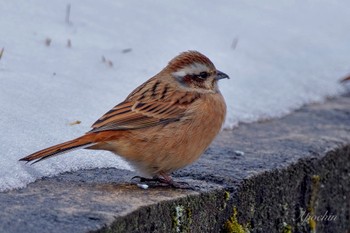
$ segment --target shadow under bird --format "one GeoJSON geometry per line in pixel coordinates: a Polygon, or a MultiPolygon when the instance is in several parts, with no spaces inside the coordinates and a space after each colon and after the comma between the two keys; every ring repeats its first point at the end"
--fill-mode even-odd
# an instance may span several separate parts
{"type": "Polygon", "coordinates": [[[154,181],[160,185],[171,186],[177,188],[187,188],[189,184],[174,181],[170,175],[173,172],[190,164],[198,159],[219,132],[223,124],[226,113],[226,105],[224,99],[219,90],[218,83],[219,79],[230,78],[226,74],[216,69],[213,63],[204,55],[196,51],[188,51],[180,54],[171,60],[166,67],[153,77],[131,92],[124,101],[117,105],[105,114],[92,125],[92,130],[80,137],[39,151],[21,159],[21,161],[31,161],[35,163],[47,158],[78,149],[107,150],[121,156],[146,177],[137,177],[143,182],[149,182],[154,181]]]}

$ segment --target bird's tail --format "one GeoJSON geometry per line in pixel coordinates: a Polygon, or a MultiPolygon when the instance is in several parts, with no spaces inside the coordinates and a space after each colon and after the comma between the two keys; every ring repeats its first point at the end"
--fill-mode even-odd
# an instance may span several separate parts
{"type": "Polygon", "coordinates": [[[96,134],[92,133],[93,134],[87,134],[78,138],[47,148],[39,151],[20,159],[20,161],[28,161],[26,162],[34,161],[33,164],[37,162],[41,161],[50,157],[69,152],[70,151],[78,149],[86,148],[92,146],[96,144],[96,134]]]}

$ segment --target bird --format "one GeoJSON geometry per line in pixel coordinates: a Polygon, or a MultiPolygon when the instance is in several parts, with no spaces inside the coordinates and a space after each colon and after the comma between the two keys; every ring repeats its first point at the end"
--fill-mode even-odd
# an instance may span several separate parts
{"type": "Polygon", "coordinates": [[[25,161],[35,163],[45,159],[78,149],[104,150],[109,151],[123,158],[143,176],[135,176],[142,182],[149,182],[156,181],[161,185],[170,186],[174,188],[185,188],[189,185],[184,182],[176,182],[170,174],[196,161],[204,152],[220,131],[225,120],[226,112],[226,104],[224,98],[219,89],[218,81],[222,79],[229,79],[228,75],[218,70],[209,58],[197,51],[191,50],[181,53],[175,57],[157,74],[131,92],[124,100],[102,116],[92,125],[92,129],[80,137],[36,152],[20,159],[20,161],[25,161]]]}

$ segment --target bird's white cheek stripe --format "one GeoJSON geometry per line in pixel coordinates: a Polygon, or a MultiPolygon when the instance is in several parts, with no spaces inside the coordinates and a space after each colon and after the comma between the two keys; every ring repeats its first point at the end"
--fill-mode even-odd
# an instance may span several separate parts
{"type": "Polygon", "coordinates": [[[185,76],[186,76],[187,73],[182,69],[182,70],[175,72],[173,74],[174,77],[181,78],[185,76]]]}
{"type": "Polygon", "coordinates": [[[173,76],[178,77],[183,77],[189,74],[200,74],[202,72],[208,72],[209,69],[208,68],[206,65],[199,63],[194,63],[190,65],[185,67],[178,71],[173,73],[173,76]]]}

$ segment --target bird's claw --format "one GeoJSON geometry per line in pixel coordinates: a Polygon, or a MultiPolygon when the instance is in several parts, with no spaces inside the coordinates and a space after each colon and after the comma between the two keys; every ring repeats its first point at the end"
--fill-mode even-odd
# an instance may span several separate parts
{"type": "Polygon", "coordinates": [[[160,187],[158,186],[165,187],[170,187],[168,186],[178,189],[190,189],[194,190],[194,188],[186,182],[177,182],[171,179],[172,180],[168,180],[161,177],[157,177],[149,178],[139,176],[135,176],[131,178],[131,180],[138,179],[139,179],[140,182],[145,183],[150,186],[155,187],[160,187]]]}

